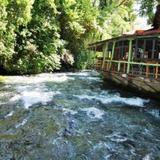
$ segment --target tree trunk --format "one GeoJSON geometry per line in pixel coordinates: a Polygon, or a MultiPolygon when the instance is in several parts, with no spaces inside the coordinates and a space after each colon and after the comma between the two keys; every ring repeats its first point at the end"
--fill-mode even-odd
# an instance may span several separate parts
{"type": "Polygon", "coordinates": [[[153,25],[154,29],[160,29],[160,5],[158,5],[157,8],[154,19],[153,20],[153,25]]]}

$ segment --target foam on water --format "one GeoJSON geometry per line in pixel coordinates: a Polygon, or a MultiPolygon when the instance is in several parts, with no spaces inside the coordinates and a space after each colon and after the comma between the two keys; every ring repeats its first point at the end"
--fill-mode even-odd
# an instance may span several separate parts
{"type": "Polygon", "coordinates": [[[101,110],[94,107],[89,107],[91,108],[84,108],[80,110],[86,112],[87,116],[88,116],[92,119],[97,118],[98,119],[102,119],[104,114],[104,111],[101,110]]]}
{"type": "Polygon", "coordinates": [[[11,117],[14,113],[14,111],[12,111],[6,115],[5,114],[5,118],[11,117]]]}
{"type": "Polygon", "coordinates": [[[101,141],[99,142],[93,146],[93,150],[95,150],[103,148],[109,149],[108,145],[104,142],[101,141]]]}
{"type": "Polygon", "coordinates": [[[135,97],[137,98],[128,98],[120,97],[120,95],[119,94],[116,94],[112,95],[97,95],[93,96],[85,95],[73,95],[76,97],[82,100],[85,99],[91,100],[95,100],[99,101],[104,104],[117,103],[124,104],[132,106],[135,106],[144,107],[145,103],[149,103],[149,100],[146,100],[141,98],[135,97]]]}
{"type": "Polygon", "coordinates": [[[82,76],[86,77],[90,75],[92,73],[86,72],[75,72],[77,73],[70,72],[72,73],[67,73],[67,75],[72,76],[82,76]]]}
{"type": "Polygon", "coordinates": [[[155,117],[156,118],[160,118],[160,110],[158,109],[150,109],[152,110],[148,110],[147,113],[148,113],[155,117]]]}
{"type": "Polygon", "coordinates": [[[0,92],[0,97],[7,97],[11,94],[8,92],[2,92],[1,94],[0,92]]]}
{"type": "MultiPolygon", "coordinates": [[[[33,86],[31,85],[17,85],[19,86],[15,86],[16,90],[21,93],[22,92],[27,90],[30,91],[28,90],[33,90],[33,86]]],[[[37,88],[42,88],[43,85],[41,83],[40,87],[39,85],[36,87],[35,83],[34,85],[34,90],[35,88],[39,87],[37,88]]]]}
{"type": "Polygon", "coordinates": [[[23,121],[15,126],[15,128],[18,128],[25,125],[27,123],[28,119],[23,119],[23,121]]]}
{"type": "Polygon", "coordinates": [[[79,77],[79,79],[86,80],[95,81],[99,82],[103,82],[103,80],[98,77],[90,77],[86,76],[88,77],[82,76],[84,77],[79,77]]]}
{"type": "Polygon", "coordinates": [[[39,92],[33,91],[27,92],[29,91],[25,91],[20,95],[22,95],[21,98],[24,103],[24,107],[27,109],[34,104],[39,103],[41,103],[45,105],[47,102],[51,101],[54,95],[59,94],[59,91],[58,93],[50,92],[39,92]]]}
{"type": "Polygon", "coordinates": [[[128,139],[120,134],[121,133],[113,133],[113,134],[106,136],[105,137],[110,139],[111,141],[116,142],[118,143],[127,141],[128,139]]]}
{"type": "Polygon", "coordinates": [[[24,84],[34,84],[46,82],[51,82],[62,83],[68,80],[74,80],[74,77],[70,77],[66,75],[68,74],[63,73],[59,73],[55,74],[57,73],[53,74],[43,73],[44,74],[40,74],[35,76],[18,76],[8,77],[6,81],[6,83],[19,84],[19,83],[24,84]]]}
{"type": "Polygon", "coordinates": [[[21,85],[15,86],[16,91],[17,89],[18,94],[17,94],[10,99],[10,102],[15,102],[22,101],[24,105],[25,108],[27,109],[34,104],[39,103],[41,103],[45,105],[45,104],[53,99],[53,96],[61,94],[61,92],[57,91],[49,91],[49,89],[43,84],[39,85],[41,84],[31,84],[29,85],[21,85]]]}
{"type": "Polygon", "coordinates": [[[147,154],[145,157],[144,156],[142,160],[151,160],[152,158],[151,159],[151,154],[147,154]]]}
{"type": "Polygon", "coordinates": [[[24,91],[22,92],[20,93],[22,94],[18,94],[11,98],[10,101],[11,102],[15,102],[21,100],[23,103],[25,108],[27,109],[34,104],[38,103],[42,103],[44,105],[48,102],[52,100],[53,98],[53,96],[60,94],[61,94],[61,93],[57,91],[58,92],[51,92],[35,91],[24,91]]]}
{"type": "Polygon", "coordinates": [[[4,102],[0,102],[0,106],[1,105],[7,104],[4,102]]]}
{"type": "Polygon", "coordinates": [[[66,114],[67,113],[71,113],[69,114],[74,115],[78,113],[78,112],[67,108],[63,108],[62,111],[66,114]]]}
{"type": "Polygon", "coordinates": [[[66,73],[66,75],[73,76],[85,77],[92,76],[98,76],[101,74],[96,71],[92,70],[93,71],[89,70],[84,70],[80,72],[72,72],[66,73]]]}
{"type": "Polygon", "coordinates": [[[137,98],[125,98],[117,96],[114,96],[108,99],[105,99],[101,102],[106,104],[107,103],[115,103],[113,102],[117,103],[115,102],[119,103],[123,103],[131,106],[135,106],[144,107],[145,103],[149,103],[149,100],[146,100],[141,98],[135,97],[137,98]]]}
{"type": "Polygon", "coordinates": [[[104,160],[109,160],[112,155],[110,154],[104,157],[106,159],[104,160]]]}
{"type": "Polygon", "coordinates": [[[15,102],[21,99],[21,95],[19,94],[16,95],[10,99],[10,102],[15,102]]]}

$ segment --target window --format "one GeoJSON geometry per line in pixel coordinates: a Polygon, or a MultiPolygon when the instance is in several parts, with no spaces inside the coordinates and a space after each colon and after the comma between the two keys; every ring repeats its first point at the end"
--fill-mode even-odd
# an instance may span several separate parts
{"type": "Polygon", "coordinates": [[[117,41],[115,45],[114,58],[115,60],[119,59],[120,55],[120,43],[118,42],[117,41]]]}
{"type": "Polygon", "coordinates": [[[152,59],[152,56],[153,46],[154,48],[153,43],[155,41],[148,39],[147,39],[145,43],[145,48],[144,57],[142,58],[147,59],[152,59]]]}
{"type": "Polygon", "coordinates": [[[155,42],[155,46],[154,55],[154,59],[160,59],[160,39],[157,39],[155,42]]]}
{"type": "Polygon", "coordinates": [[[151,37],[153,38],[137,39],[137,40],[135,48],[136,48],[136,53],[134,57],[140,59],[158,59],[158,56],[160,52],[160,40],[157,39],[156,41],[155,37],[151,37]]]}
{"type": "Polygon", "coordinates": [[[123,41],[120,41],[116,42],[115,51],[114,55],[114,59],[117,60],[121,59],[122,60],[126,60],[128,57],[129,43],[129,41],[127,40],[123,41]]]}
{"type": "Polygon", "coordinates": [[[136,58],[141,59],[143,59],[144,53],[144,39],[138,39],[137,42],[137,51],[136,58]]]}

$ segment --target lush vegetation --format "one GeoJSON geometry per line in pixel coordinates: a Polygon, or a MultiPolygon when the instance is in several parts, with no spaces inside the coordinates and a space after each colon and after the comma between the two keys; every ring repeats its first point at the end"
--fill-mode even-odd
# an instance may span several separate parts
{"type": "Polygon", "coordinates": [[[157,5],[160,4],[160,0],[138,0],[138,2],[139,2],[141,7],[140,10],[140,14],[143,16],[147,16],[148,18],[148,22],[152,24],[154,17],[155,11],[154,11],[157,5]]]}
{"type": "MultiPolygon", "coordinates": [[[[77,69],[85,68],[91,66],[94,58],[94,54],[87,50],[87,44],[91,42],[119,35],[131,29],[132,23],[135,18],[135,14],[133,10],[134,0],[0,0],[0,72],[16,74],[24,74],[45,72],[49,72],[62,69],[67,69],[73,67],[77,69]]],[[[146,14],[143,9],[148,7],[148,1],[142,0],[142,14],[146,14]]],[[[150,14],[150,9],[146,12],[150,14]]],[[[155,5],[151,0],[151,4],[155,5]]],[[[153,10],[152,5],[151,8],[153,10]]]]}

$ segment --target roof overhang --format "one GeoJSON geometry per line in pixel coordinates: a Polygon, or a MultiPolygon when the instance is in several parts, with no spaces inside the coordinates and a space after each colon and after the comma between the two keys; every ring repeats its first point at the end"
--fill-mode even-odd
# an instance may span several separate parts
{"type": "Polygon", "coordinates": [[[119,41],[132,39],[152,37],[160,37],[160,29],[154,30],[155,29],[151,29],[149,30],[138,30],[133,34],[125,34],[121,36],[110,39],[105,39],[107,40],[100,41],[93,43],[92,43],[88,45],[88,49],[95,51],[103,52],[101,51],[103,51],[103,47],[105,43],[110,42],[119,41]]]}

